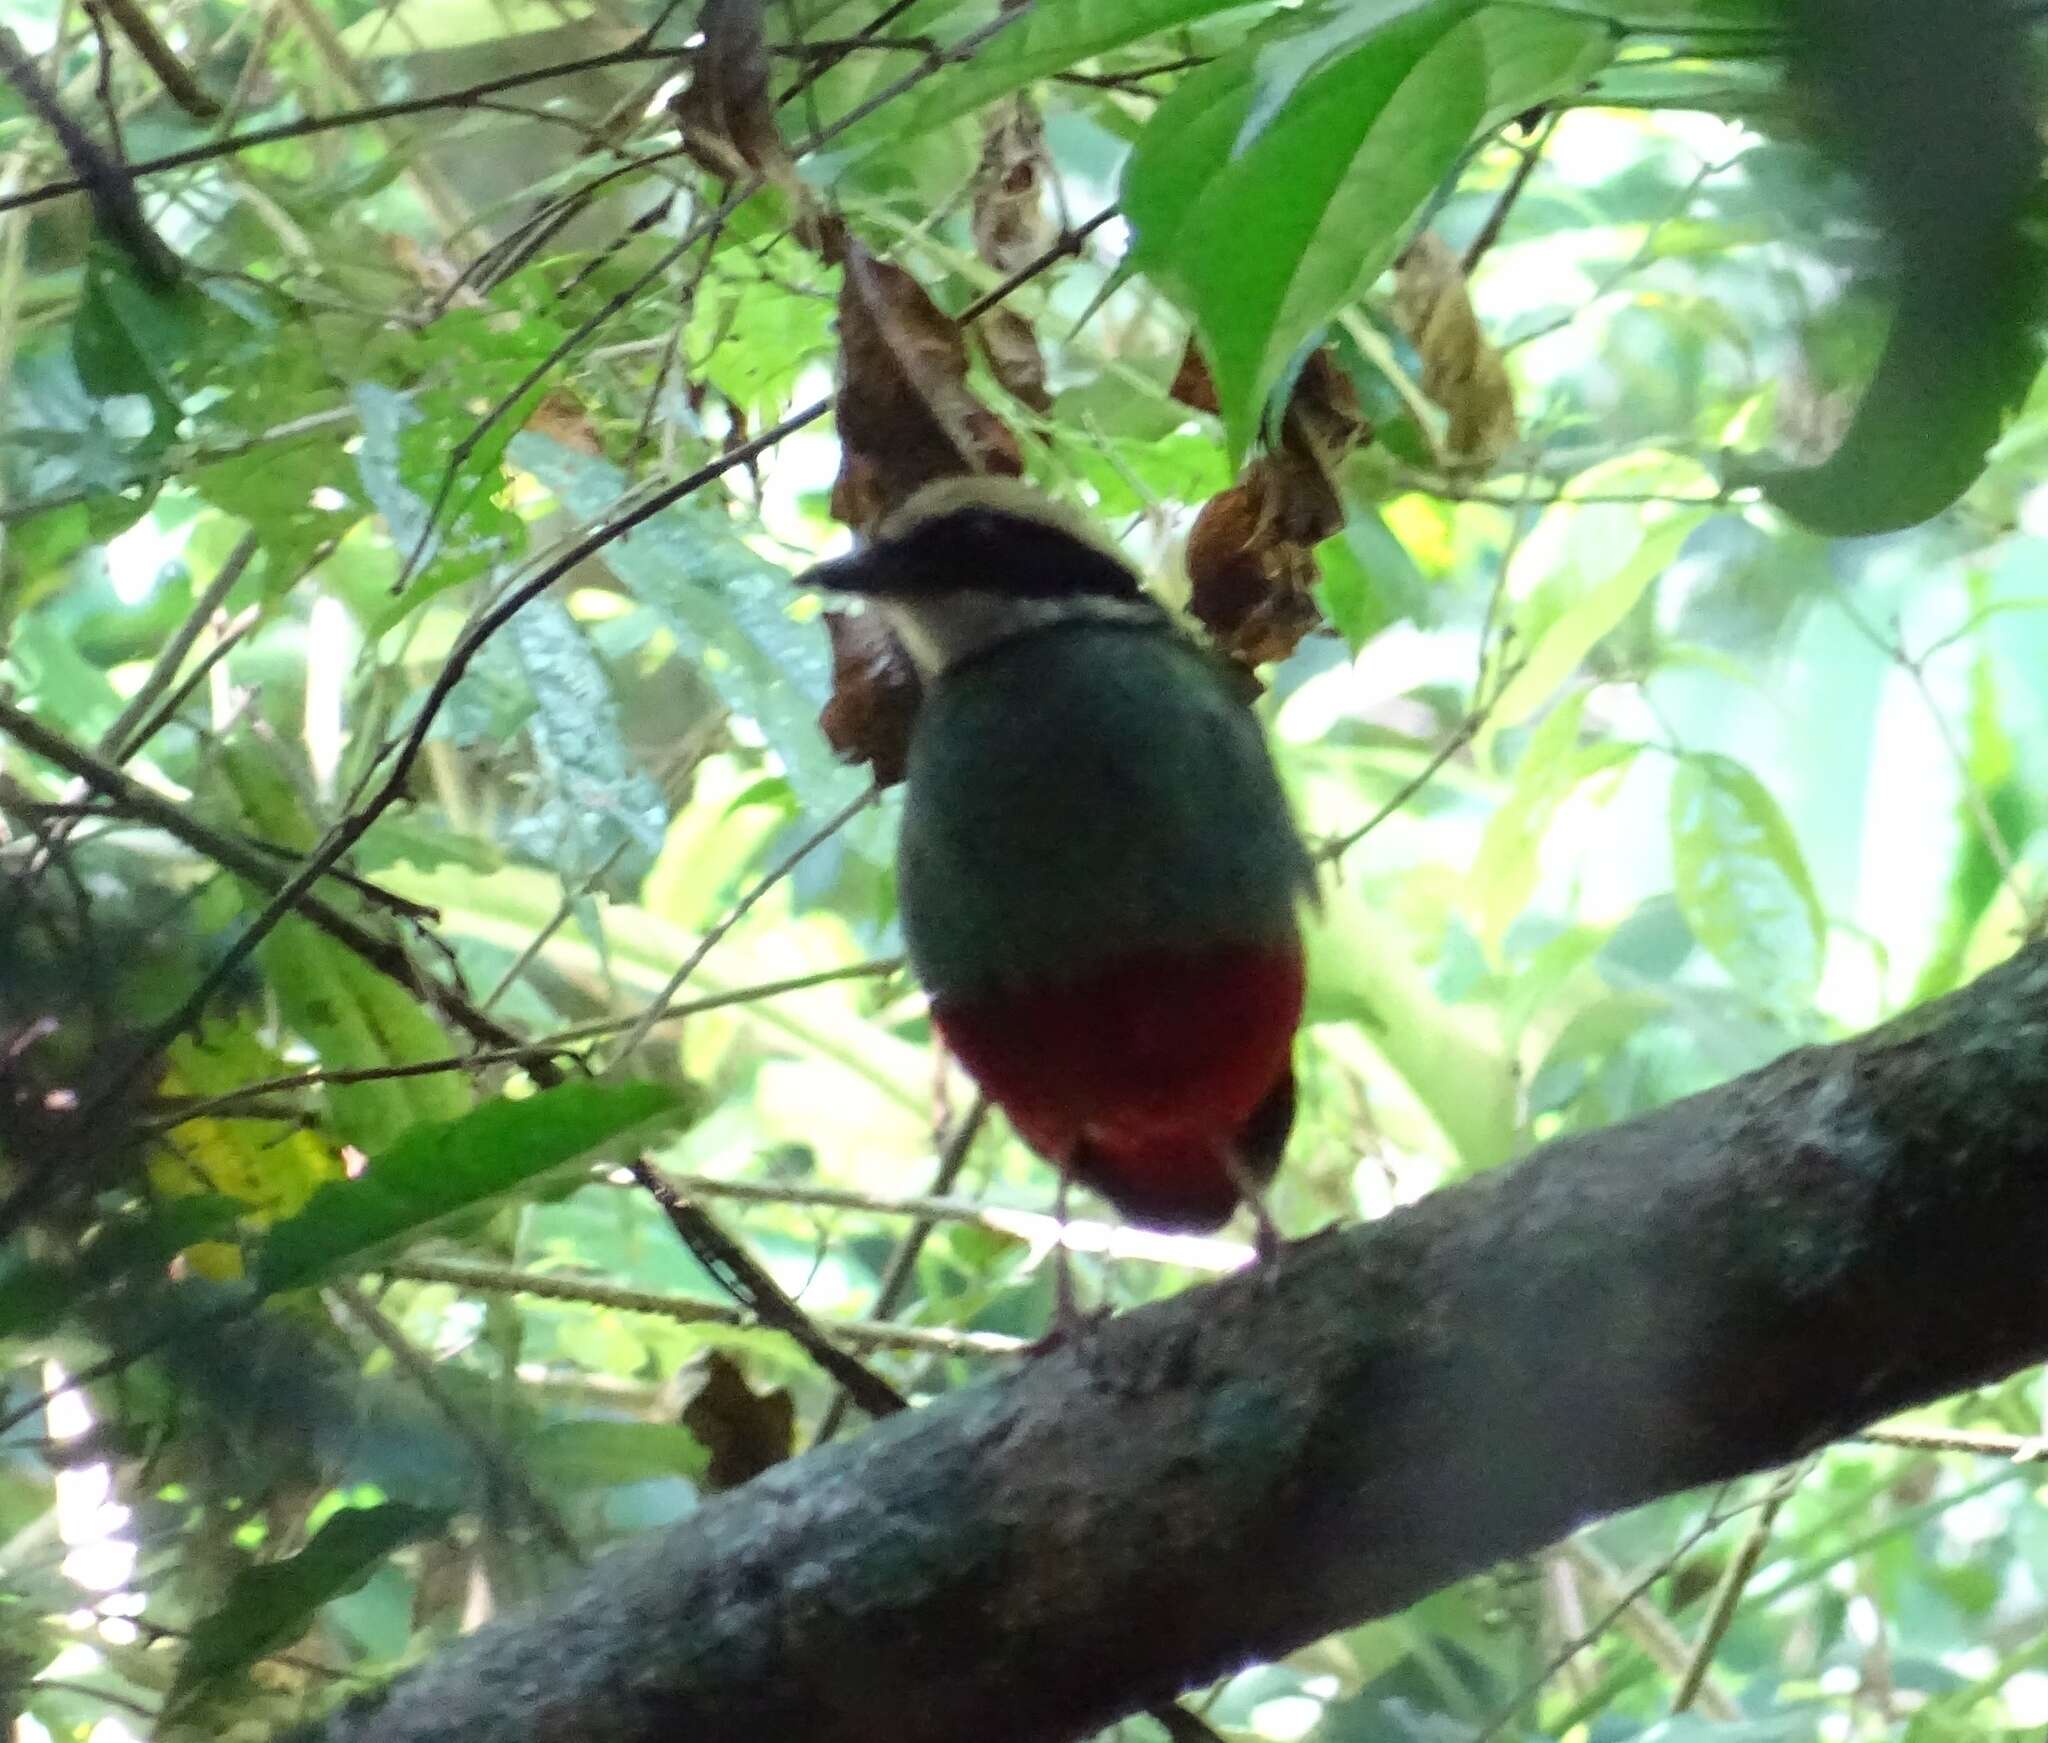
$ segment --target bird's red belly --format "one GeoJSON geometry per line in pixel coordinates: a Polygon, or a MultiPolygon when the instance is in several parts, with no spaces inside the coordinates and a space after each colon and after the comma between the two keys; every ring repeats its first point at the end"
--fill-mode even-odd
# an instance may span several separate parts
{"type": "Polygon", "coordinates": [[[1149,952],[1130,955],[1073,984],[977,1000],[936,1002],[933,1019],[948,1046],[1033,1147],[1057,1163],[1068,1163],[1082,1141],[1105,1151],[1169,1160],[1176,1151],[1217,1157],[1286,1070],[1303,1003],[1303,964],[1297,947],[1226,946],[1199,952],[1149,952]]]}

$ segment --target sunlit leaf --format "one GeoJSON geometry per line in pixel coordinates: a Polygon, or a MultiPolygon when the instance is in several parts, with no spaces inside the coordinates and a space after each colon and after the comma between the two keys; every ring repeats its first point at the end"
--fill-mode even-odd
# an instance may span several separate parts
{"type": "Polygon", "coordinates": [[[323,1186],[299,1215],[275,1227],[261,1248],[256,1279],[264,1293],[302,1286],[339,1265],[363,1263],[379,1248],[581,1158],[651,1122],[675,1117],[684,1106],[674,1091],[656,1085],[572,1083],[519,1100],[498,1097],[455,1121],[416,1127],[391,1148],[373,1159],[358,1178],[323,1186]]]}
{"type": "Polygon", "coordinates": [[[1792,828],[1770,793],[1750,772],[1723,755],[1696,755],[1682,760],[1673,778],[1669,800],[1673,868],[1679,905],[1692,932],[1740,986],[1767,1007],[1796,1010],[1810,998],[1820,975],[1826,921],[1792,828]]]}

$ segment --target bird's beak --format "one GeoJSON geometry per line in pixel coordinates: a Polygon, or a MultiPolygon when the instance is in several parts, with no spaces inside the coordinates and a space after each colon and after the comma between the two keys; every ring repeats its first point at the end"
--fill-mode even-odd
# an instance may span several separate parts
{"type": "Polygon", "coordinates": [[[818,564],[794,577],[792,585],[808,591],[867,595],[883,590],[881,567],[874,547],[870,546],[818,564]]]}

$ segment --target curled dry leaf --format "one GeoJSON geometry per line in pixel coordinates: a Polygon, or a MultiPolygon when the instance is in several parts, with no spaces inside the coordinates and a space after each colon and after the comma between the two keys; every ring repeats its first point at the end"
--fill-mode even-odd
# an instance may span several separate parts
{"type": "Polygon", "coordinates": [[[603,452],[602,443],[582,401],[572,390],[557,386],[546,393],[529,415],[523,427],[528,431],[548,437],[560,445],[591,457],[600,457],[603,452]]]}
{"type": "Polygon", "coordinates": [[[843,285],[838,307],[840,355],[838,417],[843,464],[831,498],[834,516],[862,531],[871,529],[875,519],[935,478],[977,473],[1021,475],[1024,463],[1015,435],[967,389],[967,346],[959,325],[942,312],[908,271],[877,259],[856,241],[846,242],[843,285]]]}
{"type": "Polygon", "coordinates": [[[987,127],[973,185],[972,232],[979,259],[1004,274],[1020,270],[1042,255],[1056,237],[1056,224],[1047,211],[1045,195],[1050,182],[1051,166],[1038,109],[1027,97],[1019,97],[997,107],[987,127]]]}
{"type": "Polygon", "coordinates": [[[682,1423],[710,1453],[706,1487],[721,1492],[741,1485],[792,1455],[794,1447],[794,1405],[788,1390],[777,1388],[758,1393],[750,1389],[739,1366],[728,1355],[713,1351],[703,1358],[701,1380],[681,1415],[682,1423]]]}
{"type": "Polygon", "coordinates": [[[1211,374],[1195,339],[1190,335],[1169,390],[1172,399],[1202,413],[1220,416],[1220,404],[1211,374]]]}
{"type": "Polygon", "coordinates": [[[820,714],[820,727],[836,754],[845,761],[870,766],[877,786],[893,786],[904,779],[912,724],[922,695],[921,680],[895,636],[875,613],[851,614],[833,611],[824,614],[833,659],[833,692],[820,714]]]}
{"type": "Polygon", "coordinates": [[[706,0],[697,21],[703,40],[692,59],[690,84],[672,100],[671,108],[680,127],[683,149],[699,166],[716,175],[732,178],[746,171],[773,176],[788,164],[788,154],[777,125],[770,90],[770,68],[763,31],[760,0],[706,0]]]}
{"type": "Polygon", "coordinates": [[[1050,410],[1053,401],[1047,388],[1045,363],[1032,326],[1023,316],[1008,308],[998,308],[981,317],[974,330],[990,372],[1007,392],[1041,415],[1050,410]]]}
{"type": "Polygon", "coordinates": [[[1191,586],[1190,609],[1232,659],[1249,666],[1286,657],[1319,622],[1320,614],[1310,591],[1318,572],[1309,546],[1277,536],[1274,530],[1273,502],[1284,493],[1268,460],[1249,465],[1241,481],[1205,503],[1189,535],[1186,559],[1191,586]]]}
{"type": "Polygon", "coordinates": [[[670,102],[685,152],[703,169],[726,180],[737,181],[751,173],[781,190],[791,200],[797,237],[828,261],[837,259],[844,231],[836,218],[824,212],[799,174],[779,127],[770,88],[771,68],[763,29],[761,0],[706,0],[697,20],[703,40],[692,60],[691,83],[670,102]]]}
{"type": "Polygon", "coordinates": [[[1394,317],[1422,358],[1421,388],[1426,396],[1449,415],[1443,450],[1447,461],[1462,467],[1484,468],[1500,458],[1516,440],[1518,429],[1512,388],[1499,354],[1480,330],[1459,258],[1437,234],[1426,230],[1415,239],[1396,266],[1394,317]]]}
{"type": "MultiPolygon", "coordinates": [[[[990,267],[1005,274],[1021,270],[1043,255],[1056,236],[1056,225],[1047,212],[1045,194],[1050,181],[1051,164],[1037,107],[1022,95],[998,106],[988,125],[973,188],[972,231],[978,257],[990,267]]],[[[1041,414],[1050,409],[1044,360],[1031,323],[1012,308],[997,308],[981,319],[975,333],[991,372],[1009,393],[1041,414]]]]}
{"type": "MultiPolygon", "coordinates": [[[[1206,503],[1189,535],[1186,560],[1190,583],[1190,609],[1232,659],[1248,666],[1284,658],[1319,624],[1321,614],[1311,591],[1319,575],[1312,548],[1341,529],[1344,516],[1335,474],[1345,455],[1371,439],[1372,427],[1359,408],[1352,382],[1324,349],[1311,354],[1293,388],[1274,448],[1248,465],[1237,483],[1206,503]]],[[[1173,396],[1193,406],[1209,388],[1208,372],[1191,344],[1176,379],[1173,396]]]]}

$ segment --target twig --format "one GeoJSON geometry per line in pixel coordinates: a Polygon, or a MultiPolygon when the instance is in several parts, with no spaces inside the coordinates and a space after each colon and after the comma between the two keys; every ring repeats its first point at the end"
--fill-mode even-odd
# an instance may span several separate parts
{"type": "MultiPolygon", "coordinates": [[[[637,1289],[569,1274],[543,1273],[465,1263],[412,1259],[387,1262],[378,1268],[388,1277],[442,1284],[483,1293],[515,1293],[661,1317],[687,1323],[755,1324],[757,1318],[740,1306],[681,1295],[637,1289]]],[[[997,1333],[905,1326],[867,1321],[835,1321],[831,1333],[849,1345],[869,1350],[902,1349],[943,1355],[993,1357],[1012,1355],[1028,1347],[1027,1340],[997,1333]]]]}
{"type": "MultiPolygon", "coordinates": [[[[641,1020],[638,1016],[578,1025],[513,1045],[385,1066],[338,1069],[319,1068],[255,1081],[206,1100],[182,1104],[158,1129],[197,1118],[235,1114],[253,1101],[304,1089],[400,1079],[482,1069],[505,1064],[533,1065],[569,1051],[574,1043],[620,1032],[641,1020]]],[[[887,957],[681,1001],[658,1012],[658,1021],[677,1020],[707,1011],[746,1004],[847,979],[894,974],[903,966],[900,959],[887,957]]]]}
{"type": "Polygon", "coordinates": [[[1470,710],[1451,735],[1445,739],[1418,772],[1406,782],[1364,823],[1352,830],[1323,844],[1315,857],[1324,862],[1334,862],[1403,807],[1423,789],[1447,763],[1468,745],[1482,728],[1488,715],[1485,709],[1470,710]]]}
{"type": "Polygon", "coordinates": [[[833,1343],[749,1255],[642,1156],[631,1164],[632,1174],[662,1208],[679,1237],[721,1286],[765,1325],[787,1334],[872,1417],[877,1419],[907,1408],[907,1400],[894,1386],[833,1343]]]}
{"type": "MultiPolygon", "coordinates": [[[[871,1319],[881,1322],[892,1320],[925,1244],[940,1218],[921,1214],[901,1238],[885,1266],[871,1311],[871,1319]]],[[[941,1198],[955,1186],[974,1142],[986,1121],[989,1105],[986,1095],[978,1091],[970,1108],[946,1142],[940,1155],[928,1197],[941,1198]]],[[[843,1423],[850,1396],[843,1390],[834,1396],[821,1421],[814,1439],[818,1445],[833,1439],[843,1423]]]]}
{"type": "Polygon", "coordinates": [[[221,104],[200,86],[193,74],[176,55],[135,0],[96,0],[97,7],[103,8],[158,79],[167,95],[185,112],[200,122],[213,121],[222,114],[221,104]]]}
{"type": "Polygon", "coordinates": [[[611,1068],[615,1071],[632,1057],[675,994],[722,939],[804,859],[877,801],[881,788],[872,784],[772,863],[719,921],[707,930],[617,1048],[611,1068]]]}
{"type": "MultiPolygon", "coordinates": [[[[51,130],[75,173],[66,190],[86,192],[98,227],[153,283],[164,287],[178,282],[183,266],[145,218],[135,191],[132,171],[119,164],[80,128],[45,82],[42,73],[11,31],[0,25],[0,68],[30,110],[51,130]]],[[[0,212],[30,202],[25,194],[0,201],[0,212]]]]}
{"type": "Polygon", "coordinates": [[[329,1286],[329,1295],[391,1355],[394,1363],[443,1417],[494,1486],[518,1504],[553,1551],[580,1567],[588,1560],[552,1506],[543,1498],[517,1459],[478,1426],[448,1390],[436,1370],[354,1281],[342,1281],[329,1286]]]}
{"type": "MultiPolygon", "coordinates": [[[[322,116],[309,116],[140,160],[126,166],[127,176],[139,178],[215,160],[267,145],[448,108],[468,107],[481,97],[539,82],[548,82],[613,66],[676,58],[681,50],[641,42],[621,49],[502,76],[441,94],[367,105],[322,116]]],[[[0,198],[0,213],[37,205],[89,189],[84,177],[76,175],[0,198]]]]}
{"type": "Polygon", "coordinates": [[[243,535],[157,656],[148,673],[99,741],[97,754],[116,766],[132,754],[127,743],[139,722],[147,716],[159,695],[176,679],[184,659],[249,566],[261,546],[253,530],[243,535]]]}
{"type": "Polygon", "coordinates": [[[1546,116],[1536,138],[1518,148],[1520,161],[1481,228],[1467,248],[1461,262],[1462,273],[1468,280],[1484,256],[1497,242],[1510,212],[1524,190],[1557,127],[1560,117],[1554,112],[1546,116]]]}
{"type": "Polygon", "coordinates": [[[1701,1693],[1714,1656],[1731,1623],[1744,1590],[1767,1545],[1777,1514],[1813,1466],[1809,1459],[1783,1475],[1766,1498],[1724,1571],[1707,1617],[1671,1702],[1674,1715],[1689,1710],[1701,1693]]]}
{"type": "MultiPolygon", "coordinates": [[[[423,975],[403,950],[309,892],[319,876],[337,875],[331,862],[309,878],[304,867],[292,878],[259,849],[212,828],[187,811],[104,763],[11,704],[0,701],[0,732],[39,756],[72,774],[126,813],[168,835],[274,898],[274,908],[288,890],[291,898],[275,917],[293,910],[414,995],[423,996],[453,1016],[459,1001],[465,1028],[485,1018],[468,1009],[460,994],[423,975]]],[[[223,981],[210,974],[191,1003],[195,1016],[223,981]]],[[[516,1045],[513,1033],[491,1023],[487,1031],[495,1045],[516,1045]]],[[[182,1023],[158,1044],[164,1045],[184,1028],[182,1023]]]]}

